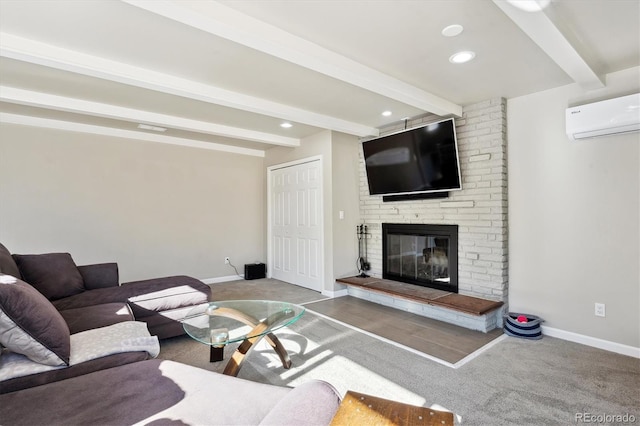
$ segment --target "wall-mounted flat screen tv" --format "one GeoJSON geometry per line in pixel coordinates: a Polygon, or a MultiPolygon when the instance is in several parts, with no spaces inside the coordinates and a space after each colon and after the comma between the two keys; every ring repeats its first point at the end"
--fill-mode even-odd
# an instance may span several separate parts
{"type": "Polygon", "coordinates": [[[444,120],[367,141],[362,143],[366,173],[370,195],[399,195],[460,190],[462,188],[454,118],[444,120]]]}

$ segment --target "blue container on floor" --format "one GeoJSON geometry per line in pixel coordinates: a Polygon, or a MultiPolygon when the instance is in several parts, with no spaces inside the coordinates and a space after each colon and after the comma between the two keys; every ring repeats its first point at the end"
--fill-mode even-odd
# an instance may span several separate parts
{"type": "Polygon", "coordinates": [[[503,319],[504,326],[503,327],[505,334],[515,337],[536,340],[542,338],[541,324],[543,320],[536,316],[528,314],[509,312],[503,319]],[[527,322],[518,322],[517,319],[519,316],[523,316],[527,318],[527,322]]]}

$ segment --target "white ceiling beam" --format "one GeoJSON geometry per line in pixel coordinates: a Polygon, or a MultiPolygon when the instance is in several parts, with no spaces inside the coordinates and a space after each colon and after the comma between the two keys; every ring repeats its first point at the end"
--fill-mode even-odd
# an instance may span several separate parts
{"type": "Polygon", "coordinates": [[[341,55],[214,1],[158,1],[122,0],[126,3],[206,32],[249,47],[300,66],[406,104],[442,116],[449,115],[462,116],[461,106],[416,87],[341,55]]]}
{"type": "Polygon", "coordinates": [[[562,69],[578,84],[587,91],[605,87],[605,81],[595,72],[593,67],[586,61],[552,21],[543,11],[529,12],[516,7],[505,0],[492,0],[495,4],[562,69]]]}
{"type": "Polygon", "coordinates": [[[196,140],[142,132],[80,123],[61,120],[57,120],[23,115],[6,113],[0,112],[0,123],[4,123],[59,130],[113,137],[122,138],[189,147],[259,157],[264,157],[266,152],[259,150],[228,145],[196,140]]]}
{"type": "Polygon", "coordinates": [[[292,147],[296,147],[300,145],[299,139],[227,126],[179,117],[101,103],[31,91],[5,86],[0,86],[0,101],[16,104],[106,118],[122,120],[130,122],[147,124],[200,133],[246,140],[268,144],[292,147]]]}
{"type": "Polygon", "coordinates": [[[111,81],[214,104],[309,125],[359,136],[378,136],[380,132],[376,128],[275,102],[256,97],[234,92],[213,86],[139,67],[27,39],[8,33],[0,33],[0,56],[111,81]]]}

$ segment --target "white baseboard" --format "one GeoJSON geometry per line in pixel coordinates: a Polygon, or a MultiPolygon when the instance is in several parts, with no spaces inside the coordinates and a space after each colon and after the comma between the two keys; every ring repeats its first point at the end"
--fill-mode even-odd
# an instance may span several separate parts
{"type": "Polygon", "coordinates": [[[578,343],[597,348],[629,356],[636,358],[640,358],[640,348],[622,344],[567,331],[554,328],[542,325],[542,330],[543,334],[552,337],[554,337],[573,342],[578,343]]]}
{"type": "Polygon", "coordinates": [[[326,290],[322,290],[321,294],[330,298],[335,298],[339,297],[346,296],[348,295],[348,291],[345,287],[345,289],[334,291],[326,290]]]}
{"type": "Polygon", "coordinates": [[[214,284],[244,279],[244,276],[232,275],[230,276],[218,277],[214,278],[210,278],[199,280],[206,284],[214,284]]]}

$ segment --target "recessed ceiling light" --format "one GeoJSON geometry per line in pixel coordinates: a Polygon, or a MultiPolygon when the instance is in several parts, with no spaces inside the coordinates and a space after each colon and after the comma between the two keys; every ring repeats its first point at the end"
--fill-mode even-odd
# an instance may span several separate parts
{"type": "Polygon", "coordinates": [[[167,128],[156,126],[144,124],[138,124],[138,126],[136,126],[140,129],[153,131],[160,132],[164,132],[168,129],[167,128]]]}
{"type": "Polygon", "coordinates": [[[458,35],[462,33],[463,32],[463,28],[462,26],[458,24],[453,24],[455,25],[450,25],[444,28],[441,32],[443,36],[448,37],[453,37],[458,35]]]}
{"type": "Polygon", "coordinates": [[[452,55],[449,59],[450,62],[456,64],[460,64],[465,63],[470,61],[475,58],[475,53],[471,51],[462,51],[456,53],[452,55]]]}
{"type": "Polygon", "coordinates": [[[292,126],[292,124],[288,122],[284,122],[279,125],[283,128],[291,128],[292,126]]]}
{"type": "Polygon", "coordinates": [[[392,112],[387,110],[387,111],[382,112],[382,115],[386,117],[391,116],[392,114],[392,112]]]}

